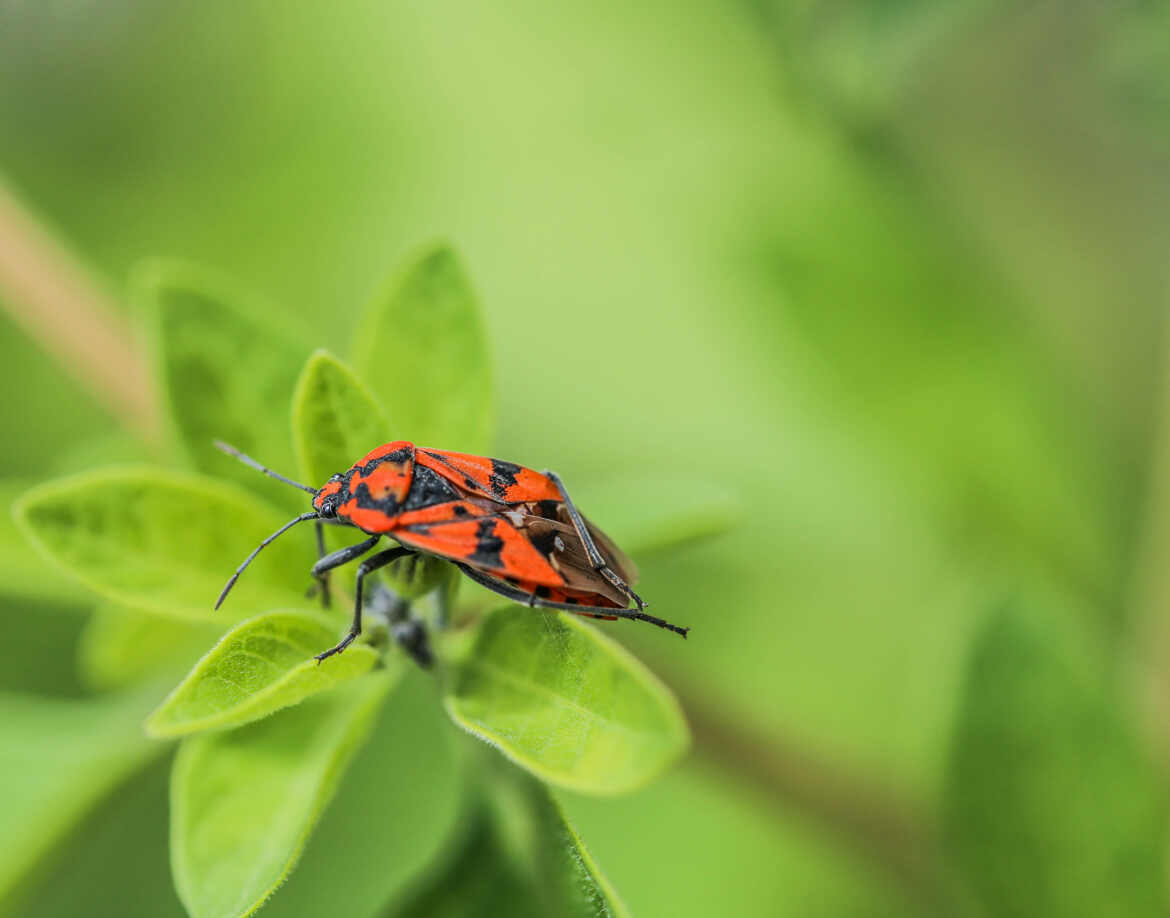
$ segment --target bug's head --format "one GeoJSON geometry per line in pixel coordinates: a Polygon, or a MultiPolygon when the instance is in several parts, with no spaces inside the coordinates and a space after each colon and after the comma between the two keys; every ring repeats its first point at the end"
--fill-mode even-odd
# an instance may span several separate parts
{"type": "Polygon", "coordinates": [[[322,519],[336,519],[338,505],[342,502],[342,492],[344,488],[343,478],[342,474],[335,474],[317,491],[313,499],[313,506],[322,519]]]}

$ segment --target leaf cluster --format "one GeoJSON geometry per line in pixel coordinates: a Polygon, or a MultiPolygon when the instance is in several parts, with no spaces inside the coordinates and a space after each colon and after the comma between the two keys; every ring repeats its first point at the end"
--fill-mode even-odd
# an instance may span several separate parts
{"type": "MultiPolygon", "coordinates": [[[[35,726],[26,738],[38,758],[54,743],[62,760],[91,759],[86,780],[64,793],[65,772],[22,775],[19,760],[0,761],[0,774],[26,785],[25,813],[6,823],[12,857],[0,857],[0,892],[17,890],[26,872],[106,790],[178,740],[170,781],[170,855],[176,892],[191,916],[251,915],[289,879],[346,773],[414,664],[375,625],[348,651],[319,663],[313,658],[345,629],[344,600],[323,611],[305,600],[314,542],[304,532],[277,540],[256,559],[222,611],[211,606],[226,577],[258,542],[303,507],[304,495],[258,475],[212,448],[220,438],[315,486],[382,442],[397,438],[479,453],[490,449],[494,419],[490,357],[476,300],[457,256],[438,245],[410,259],[362,315],[349,362],[310,346],[310,335],[272,320],[277,311],[242,297],[229,282],[192,265],[158,260],[136,272],[135,286],[173,436],[172,461],[100,467],[20,490],[5,540],[30,543],[37,557],[21,588],[43,591],[45,565],[98,605],[79,646],[79,671],[101,696],[36,712],[20,699],[2,699],[6,715],[35,726]]],[[[520,914],[619,915],[625,909],[550,794],[549,786],[606,795],[632,791],[652,781],[686,752],[690,733],[668,688],[613,639],[571,617],[490,603],[478,588],[459,605],[458,629],[445,632],[430,621],[438,661],[424,715],[458,727],[499,750],[461,753],[462,790],[434,766],[435,793],[459,803],[433,806],[435,826],[396,825],[401,837],[434,835],[430,873],[417,878],[391,870],[381,891],[386,907],[408,914],[468,914],[506,892],[520,914]],[[455,807],[467,813],[461,832],[447,816],[455,807]]],[[[601,519],[634,554],[718,531],[729,517],[725,503],[699,500],[654,520],[612,501],[601,519]]],[[[384,582],[426,614],[436,589],[453,595],[451,568],[436,560],[388,571],[384,582]]],[[[636,497],[636,483],[616,483],[615,493],[636,497]]],[[[343,577],[334,576],[334,591],[345,597],[343,577]]]]}

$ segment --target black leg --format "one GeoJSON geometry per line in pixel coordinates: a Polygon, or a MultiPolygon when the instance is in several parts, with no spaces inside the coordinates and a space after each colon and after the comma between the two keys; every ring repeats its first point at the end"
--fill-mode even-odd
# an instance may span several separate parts
{"type": "MultiPolygon", "coordinates": [[[[410,549],[398,546],[383,551],[365,560],[359,565],[355,581],[355,604],[354,615],[350,630],[344,639],[336,646],[316,656],[318,662],[343,651],[361,634],[362,617],[363,581],[368,574],[397,560],[412,553],[410,549]]],[[[344,549],[334,555],[362,547],[352,545],[351,549],[344,549]]],[[[381,537],[376,535],[365,550],[381,537]]]]}
{"type": "MultiPolygon", "coordinates": [[[[320,592],[322,607],[329,608],[331,604],[331,597],[327,573],[323,572],[315,576],[320,592]]],[[[326,549],[323,523],[318,519],[315,526],[318,555],[318,563],[326,558],[326,549]]]]}
{"type": "Polygon", "coordinates": [[[635,604],[640,612],[648,605],[632,589],[625,581],[610,568],[598,549],[581,515],[575,506],[562,481],[556,473],[546,470],[545,474],[554,482],[566,507],[575,530],[585,548],[593,568],[599,573],[613,586],[627,595],[635,604]]]}
{"type": "Polygon", "coordinates": [[[375,535],[360,543],[346,547],[322,557],[311,569],[311,575],[320,582],[323,576],[334,568],[342,566],[371,550],[382,537],[379,535],[375,535]]]}
{"type": "Polygon", "coordinates": [[[686,638],[689,628],[674,625],[662,619],[646,614],[640,609],[616,609],[607,607],[591,606],[557,602],[546,600],[507,585],[463,564],[455,563],[471,579],[488,589],[504,597],[531,607],[556,609],[594,617],[601,616],[644,621],[674,632],[686,638]]]}

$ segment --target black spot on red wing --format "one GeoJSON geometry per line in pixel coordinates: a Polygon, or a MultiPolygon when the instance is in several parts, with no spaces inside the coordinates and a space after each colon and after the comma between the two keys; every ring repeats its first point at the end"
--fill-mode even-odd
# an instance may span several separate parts
{"type": "Polygon", "coordinates": [[[570,596],[566,596],[564,600],[565,603],[571,605],[577,605],[581,603],[577,598],[570,596]]]}
{"type": "Polygon", "coordinates": [[[475,491],[480,490],[481,487],[479,483],[469,476],[465,475],[464,480],[465,486],[470,490],[475,491]]]}
{"type": "Polygon", "coordinates": [[[496,520],[492,518],[485,518],[478,524],[476,532],[476,550],[465,560],[470,564],[491,569],[499,569],[503,567],[501,553],[504,547],[504,540],[494,533],[496,520]]]}
{"type": "Polygon", "coordinates": [[[458,499],[459,495],[444,478],[425,466],[418,465],[414,468],[412,481],[404,505],[405,510],[410,511],[458,499]]]}
{"type": "Polygon", "coordinates": [[[521,466],[503,460],[491,459],[492,471],[490,477],[490,485],[493,492],[497,497],[502,497],[509,488],[517,484],[517,474],[523,470],[521,466]]]}
{"type": "Polygon", "coordinates": [[[551,591],[549,587],[544,585],[535,585],[534,594],[539,598],[546,599],[551,595],[551,591]]]}
{"type": "Polygon", "coordinates": [[[457,503],[452,508],[452,513],[457,517],[466,517],[470,515],[470,512],[464,505],[457,503]]]}

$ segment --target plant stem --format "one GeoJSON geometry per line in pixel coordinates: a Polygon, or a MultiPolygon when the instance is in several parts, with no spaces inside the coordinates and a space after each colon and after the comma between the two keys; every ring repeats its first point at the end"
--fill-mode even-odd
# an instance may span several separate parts
{"type": "Polygon", "coordinates": [[[917,903],[933,910],[952,905],[932,820],[915,801],[902,798],[893,790],[818,753],[801,742],[770,731],[766,734],[751,729],[733,708],[675,672],[664,677],[678,695],[692,727],[698,757],[767,800],[787,820],[795,813],[805,816],[891,876],[917,903]]]}
{"type": "Polygon", "coordinates": [[[116,303],[70,253],[0,183],[0,305],[18,325],[61,365],[62,369],[93,393],[127,429],[151,443],[159,438],[160,425],[146,361],[134,345],[131,332],[116,303]]]}

